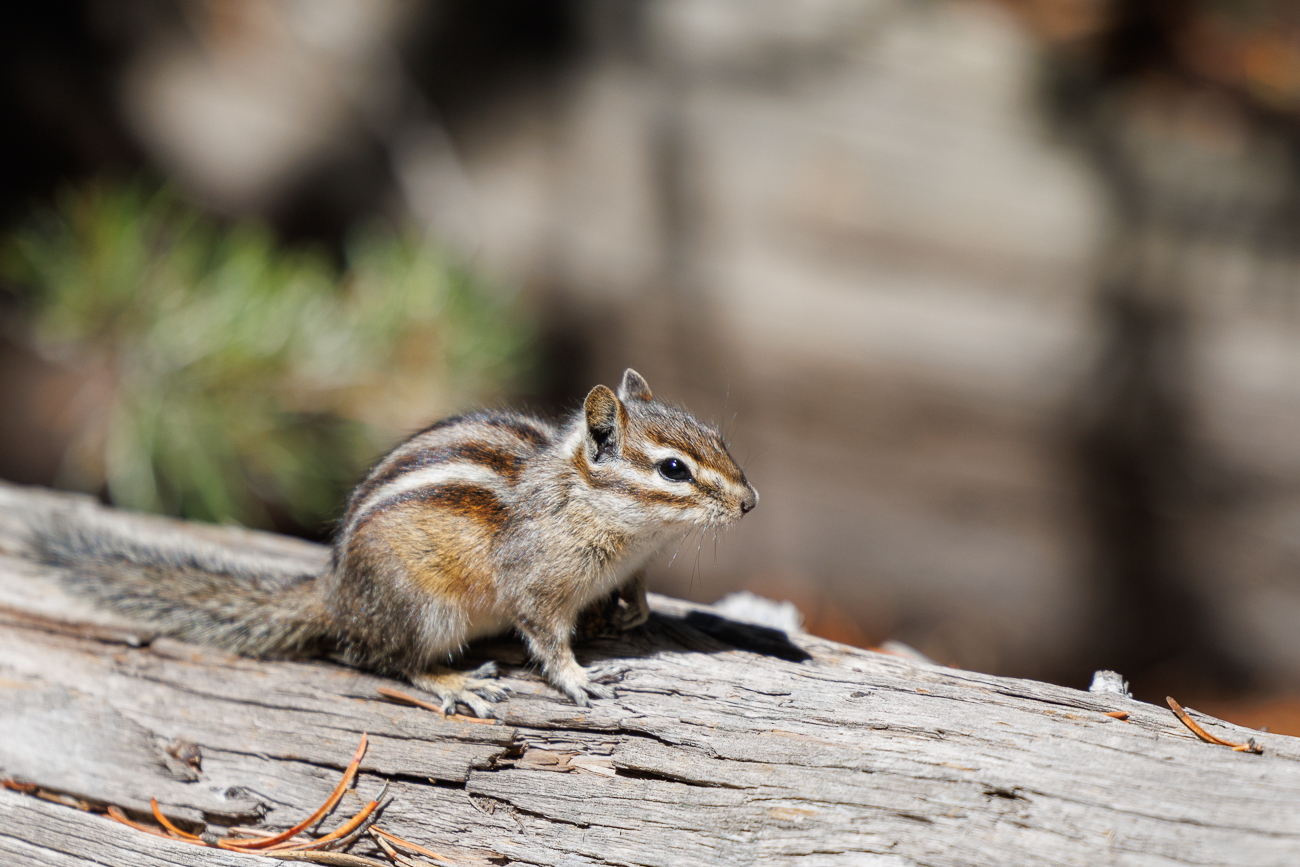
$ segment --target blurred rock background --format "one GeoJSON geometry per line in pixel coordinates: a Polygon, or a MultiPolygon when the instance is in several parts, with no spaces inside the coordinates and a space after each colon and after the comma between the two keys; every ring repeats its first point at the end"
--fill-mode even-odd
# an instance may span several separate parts
{"type": "MultiPolygon", "coordinates": [[[[132,0],[66,0],[17,9],[0,39],[6,137],[0,144],[0,216],[13,227],[62,189],[102,177],[164,181],[219,221],[264,220],[287,248],[308,243],[345,264],[349,240],[367,219],[414,226],[486,285],[516,288],[534,352],[427,413],[506,398],[558,412],[631,364],[661,393],[720,423],[763,497],[761,508],[721,539],[694,540],[655,567],[653,589],[708,602],[738,588],[797,603],[811,631],[865,646],[897,638],[948,664],[1085,686],[1093,668],[1118,668],[1147,701],[1169,693],[1251,724],[1287,728],[1287,696],[1300,689],[1300,30],[1294,4],[1076,0],[533,0],[198,0],[172,5],[132,0]]],[[[53,482],[75,431],[76,373],[32,348],[21,303],[10,302],[0,374],[0,476],[27,482],[53,482]]]]}

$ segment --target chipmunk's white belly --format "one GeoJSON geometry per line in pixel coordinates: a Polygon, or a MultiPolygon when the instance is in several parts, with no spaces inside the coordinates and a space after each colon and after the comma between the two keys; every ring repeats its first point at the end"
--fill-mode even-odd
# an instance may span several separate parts
{"type": "Polygon", "coordinates": [[[591,603],[626,583],[661,546],[658,542],[625,552],[621,558],[602,569],[591,571],[584,582],[575,583],[573,605],[577,610],[581,610],[591,603]]]}
{"type": "Polygon", "coordinates": [[[477,614],[471,614],[464,637],[466,642],[501,634],[513,628],[514,624],[511,619],[498,612],[484,612],[477,614]]]}

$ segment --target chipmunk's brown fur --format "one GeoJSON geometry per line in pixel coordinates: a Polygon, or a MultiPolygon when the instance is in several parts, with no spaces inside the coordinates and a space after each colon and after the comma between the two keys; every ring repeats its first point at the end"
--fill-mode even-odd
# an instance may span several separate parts
{"type": "Polygon", "coordinates": [[[593,682],[575,660],[569,641],[582,609],[617,590],[622,597],[621,626],[631,629],[648,617],[641,566],[653,552],[690,527],[730,525],[756,505],[757,495],[733,460],[718,433],[681,410],[654,400],[645,379],[629,368],[617,393],[598,385],[568,424],[558,428],[528,415],[481,413],[447,419],[413,436],[384,457],[349,498],[327,573],[309,574],[263,558],[238,558],[213,547],[128,541],[110,531],[58,524],[37,528],[46,560],[64,567],[77,589],[177,636],[256,656],[305,654],[329,646],[358,666],[406,677],[439,695],[448,710],[460,700],[481,716],[505,692],[482,676],[455,674],[439,667],[476,638],[516,628],[553,684],[581,706],[589,695],[611,697],[609,688],[593,682]]]}

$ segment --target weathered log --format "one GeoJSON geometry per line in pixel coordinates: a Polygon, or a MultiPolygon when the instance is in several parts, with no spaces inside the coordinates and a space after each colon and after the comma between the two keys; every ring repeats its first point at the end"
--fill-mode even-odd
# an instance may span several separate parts
{"type": "MultiPolygon", "coordinates": [[[[618,664],[617,698],[578,709],[544,683],[515,641],[474,647],[473,656],[499,659],[511,694],[501,726],[465,722],[379,700],[381,685],[413,693],[412,687],[326,661],[253,661],[168,640],[63,595],[54,574],[30,558],[23,516],[53,509],[100,510],[87,498],[0,486],[0,778],[17,778],[93,811],[0,789],[0,864],[251,865],[269,861],[148,836],[93,812],[111,804],[143,818],[156,795],[165,814],[180,823],[292,825],[325,799],[364,732],[372,739],[355,788],[339,810],[350,815],[388,781],[395,798],[381,818],[382,827],[464,864],[626,865],[761,864],[999,865],[1194,864],[1287,865],[1300,863],[1300,741],[1200,718],[1205,727],[1228,740],[1257,739],[1265,752],[1256,756],[1197,741],[1168,709],[1116,696],[944,668],[726,620],[702,606],[656,597],[648,625],[617,640],[594,641],[578,649],[583,664],[618,664]],[[165,746],[176,738],[197,743],[203,756],[198,771],[170,756],[165,746]],[[1104,715],[1127,710],[1127,722],[1104,715]]],[[[144,535],[170,526],[216,543],[320,563],[321,547],[244,530],[181,525],[123,513],[114,519],[144,535]]],[[[383,857],[364,839],[352,851],[383,857]]]]}

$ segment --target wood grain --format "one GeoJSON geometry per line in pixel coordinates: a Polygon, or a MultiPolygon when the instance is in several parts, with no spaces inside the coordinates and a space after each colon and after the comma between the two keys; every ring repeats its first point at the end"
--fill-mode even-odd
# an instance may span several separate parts
{"type": "MultiPolygon", "coordinates": [[[[372,738],[357,784],[329,829],[390,781],[395,799],[380,821],[385,829],[468,864],[607,865],[1162,865],[1187,864],[1286,865],[1300,863],[1300,739],[1256,733],[1201,717],[1202,726],[1231,741],[1257,740],[1265,754],[1249,755],[1198,741],[1167,709],[1115,696],[938,667],[724,620],[701,606],[656,596],[649,624],[618,640],[587,643],[578,654],[616,684],[617,698],[578,709],[543,683],[514,640],[476,646],[472,656],[498,658],[512,693],[502,726],[477,725],[378,700],[376,687],[414,688],[325,661],[253,661],[172,641],[62,597],[56,579],[27,556],[22,517],[46,509],[98,510],[92,503],[42,491],[0,486],[0,777],[15,777],[99,806],[113,804],[142,815],[153,795],[175,821],[289,827],[326,798],[364,731],[372,738]],[[203,762],[198,772],[170,758],[164,746],[177,737],[199,744],[203,762]],[[1130,713],[1127,722],[1105,716],[1116,709],[1130,713]]],[[[88,812],[0,790],[0,864],[243,865],[269,861],[152,838],[88,812]]],[[[324,562],[322,549],[247,531],[185,528],[211,542],[324,562]]],[[[144,535],[163,525],[155,518],[118,517],[144,535]]],[[[363,842],[354,851],[383,858],[363,842]]]]}

